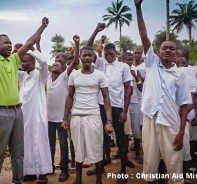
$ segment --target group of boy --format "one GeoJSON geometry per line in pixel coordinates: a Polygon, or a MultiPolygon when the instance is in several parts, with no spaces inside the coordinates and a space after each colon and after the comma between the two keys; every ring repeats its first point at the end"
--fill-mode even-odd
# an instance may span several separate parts
{"type": "MultiPolygon", "coordinates": [[[[2,168],[3,160],[8,144],[11,154],[13,177],[13,182],[20,184],[26,179],[39,176],[37,184],[46,184],[48,180],[46,174],[54,171],[54,159],[55,151],[56,129],[59,137],[61,154],[59,182],[65,181],[69,178],[68,169],[68,153],[67,130],[71,129],[71,138],[74,148],[76,164],[76,178],[73,184],[82,184],[82,164],[85,159],[96,165],[96,183],[101,184],[104,165],[110,163],[110,135],[114,129],[121,163],[120,174],[126,174],[128,146],[128,141],[124,131],[124,124],[127,119],[127,115],[129,111],[137,162],[143,165],[143,173],[149,177],[143,178],[149,183],[158,183],[151,175],[157,173],[162,158],[169,175],[169,183],[178,184],[184,183],[187,178],[172,177],[174,173],[179,174],[183,173],[184,163],[191,159],[195,162],[196,130],[193,126],[196,122],[196,77],[194,68],[188,66],[188,58],[182,51],[177,58],[177,48],[175,43],[171,41],[162,42],[158,55],[155,54],[151,45],[143,18],[141,5],[143,0],[134,0],[136,8],[137,22],[144,51],[139,47],[135,49],[133,54],[124,52],[121,63],[117,58],[117,53],[115,45],[111,43],[106,44],[103,49],[101,45],[97,56],[91,47],[97,34],[105,28],[105,24],[99,23],[88,41],[87,45],[79,51],[80,38],[76,35],[72,38],[75,42],[75,51],[70,64],[66,66],[67,56],[64,52],[57,55],[50,74],[46,60],[42,56],[39,44],[40,37],[43,31],[48,25],[48,18],[43,18],[41,26],[33,36],[11,56],[12,44],[7,35],[0,35],[0,82],[2,90],[0,90],[0,138],[1,142],[0,159],[0,168],[2,168]],[[140,154],[140,148],[141,132],[140,125],[143,125],[142,134],[143,160],[140,154]],[[83,67],[76,71],[79,57],[83,67]],[[39,70],[35,66],[35,58],[39,63],[39,70]],[[22,71],[17,71],[22,60],[22,71]],[[143,63],[141,59],[143,51],[145,55],[143,63]],[[37,50],[32,47],[36,42],[37,50]],[[33,52],[27,53],[28,49],[33,52]],[[47,88],[45,95],[45,84],[47,88]]],[[[127,178],[118,178],[118,183],[128,183],[127,178]]]]}

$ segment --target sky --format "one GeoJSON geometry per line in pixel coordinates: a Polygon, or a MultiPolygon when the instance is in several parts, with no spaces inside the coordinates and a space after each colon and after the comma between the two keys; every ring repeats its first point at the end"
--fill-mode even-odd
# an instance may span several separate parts
{"type": "MultiPolygon", "coordinates": [[[[51,59],[50,51],[52,50],[52,44],[51,39],[56,33],[62,35],[65,39],[65,46],[70,46],[70,42],[72,39],[73,35],[79,35],[82,41],[89,38],[96,26],[98,22],[102,22],[102,16],[107,13],[105,8],[111,6],[111,2],[117,0],[32,0],[0,0],[0,34],[7,34],[10,38],[13,44],[20,43],[25,43],[28,38],[36,31],[41,24],[41,21],[43,17],[49,18],[49,25],[43,32],[41,40],[41,46],[42,52],[50,65],[54,62],[54,58],[51,59]]],[[[156,32],[166,27],[166,0],[144,0],[143,5],[142,4],[144,18],[147,28],[149,38],[153,41],[156,32]]],[[[122,29],[122,35],[130,36],[133,41],[138,44],[141,44],[140,38],[138,32],[134,2],[133,0],[124,0],[124,4],[131,8],[132,18],[133,19],[130,26],[124,25],[122,29]]],[[[106,35],[110,40],[112,42],[119,40],[119,31],[115,29],[115,25],[112,25],[99,33],[96,39],[100,39],[101,35],[106,35]]],[[[190,0],[170,0],[170,12],[177,7],[175,3],[186,3],[190,0]]],[[[185,28],[179,35],[179,40],[188,39],[188,33],[185,28]]],[[[192,37],[197,41],[197,30],[192,29],[192,37]]],[[[196,4],[197,0],[194,0],[196,4]]]]}

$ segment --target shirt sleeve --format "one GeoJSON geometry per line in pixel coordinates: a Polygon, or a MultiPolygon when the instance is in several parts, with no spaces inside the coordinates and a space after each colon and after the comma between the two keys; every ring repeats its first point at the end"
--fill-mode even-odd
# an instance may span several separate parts
{"type": "Polygon", "coordinates": [[[177,93],[177,102],[179,106],[185,105],[188,104],[192,104],[191,91],[189,84],[189,81],[185,78],[187,78],[187,75],[183,73],[182,72],[181,78],[180,76],[177,86],[178,84],[177,93]]]}
{"type": "Polygon", "coordinates": [[[16,65],[17,71],[18,69],[20,64],[21,66],[21,60],[18,54],[19,53],[15,53],[13,54],[9,57],[9,61],[10,60],[16,64],[15,67],[16,65]]]}
{"type": "Polygon", "coordinates": [[[69,77],[68,84],[68,85],[73,86],[74,86],[74,73],[72,72],[69,77]]]}
{"type": "Polygon", "coordinates": [[[157,65],[158,65],[159,61],[159,57],[154,53],[153,46],[151,45],[147,53],[146,52],[146,56],[144,60],[145,62],[146,67],[151,67],[157,65]]]}
{"type": "MultiPolygon", "coordinates": [[[[68,80],[68,76],[69,78],[68,74],[67,67],[66,70],[60,75],[63,75],[64,79],[64,80],[68,80]]],[[[72,73],[72,72],[71,71],[71,73],[72,73]]]]}
{"type": "Polygon", "coordinates": [[[133,76],[132,75],[132,79],[130,83],[130,87],[131,85],[132,87],[135,80],[133,76]]]}
{"type": "Polygon", "coordinates": [[[108,87],[108,82],[106,77],[104,73],[102,72],[98,72],[100,73],[100,77],[99,84],[100,88],[103,88],[108,87]]]}
{"type": "Polygon", "coordinates": [[[130,68],[126,63],[123,71],[123,76],[122,80],[123,84],[125,82],[131,81],[133,79],[132,76],[130,69],[130,68]]]}
{"type": "Polygon", "coordinates": [[[49,73],[48,70],[48,66],[47,61],[44,57],[39,51],[35,49],[34,51],[29,53],[29,54],[35,58],[39,64],[40,66],[40,76],[41,82],[42,80],[45,84],[48,78],[49,73]]]}
{"type": "Polygon", "coordinates": [[[104,66],[104,62],[103,58],[101,58],[97,56],[96,62],[94,64],[94,68],[98,70],[100,69],[103,64],[104,66]]]}

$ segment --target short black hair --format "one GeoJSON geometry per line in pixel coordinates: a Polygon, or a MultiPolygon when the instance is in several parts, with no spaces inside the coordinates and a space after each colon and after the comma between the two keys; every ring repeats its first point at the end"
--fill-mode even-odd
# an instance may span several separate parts
{"type": "Polygon", "coordinates": [[[134,49],[134,51],[139,50],[141,50],[143,53],[143,47],[141,46],[136,46],[134,49]]]}
{"type": "Polygon", "coordinates": [[[129,52],[125,52],[122,56],[124,58],[128,56],[131,56],[132,58],[133,54],[129,52]]]}
{"type": "Polygon", "coordinates": [[[161,46],[166,42],[170,42],[175,44],[175,48],[177,49],[177,45],[176,42],[175,42],[171,40],[167,40],[163,42],[162,42],[160,46],[160,50],[161,48],[161,46]]]}
{"type": "Polygon", "coordinates": [[[1,41],[1,37],[9,37],[5,34],[0,34],[0,39],[1,41]]]}
{"type": "Polygon", "coordinates": [[[93,55],[95,55],[94,50],[91,48],[93,47],[85,46],[81,48],[80,51],[80,56],[83,50],[87,50],[92,51],[93,55]]]}
{"type": "Polygon", "coordinates": [[[56,57],[58,54],[62,56],[64,58],[65,62],[66,62],[69,56],[68,54],[63,52],[58,52],[60,53],[57,53],[56,57]]]}
{"type": "Polygon", "coordinates": [[[114,49],[112,50],[116,51],[116,48],[114,44],[113,43],[109,43],[105,45],[104,50],[114,49]]]}
{"type": "Polygon", "coordinates": [[[181,56],[185,58],[187,62],[189,61],[189,57],[190,53],[188,49],[180,49],[181,53],[181,56]]]}
{"type": "Polygon", "coordinates": [[[72,55],[68,57],[67,61],[75,59],[74,58],[74,56],[72,55]]]}

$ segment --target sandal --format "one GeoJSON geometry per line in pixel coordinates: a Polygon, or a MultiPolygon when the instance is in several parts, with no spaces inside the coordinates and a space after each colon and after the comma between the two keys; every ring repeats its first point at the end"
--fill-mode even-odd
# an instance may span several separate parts
{"type": "Polygon", "coordinates": [[[138,164],[143,164],[143,158],[139,156],[136,156],[135,160],[136,160],[138,164]]]}
{"type": "Polygon", "coordinates": [[[45,176],[47,175],[39,175],[39,177],[37,183],[38,184],[47,184],[48,180],[49,179],[45,176]]]}
{"type": "MultiPolygon", "coordinates": [[[[86,175],[90,176],[95,175],[96,175],[96,169],[91,169],[93,170],[88,170],[86,173],[86,175]]],[[[102,173],[105,173],[105,169],[103,169],[102,173]]]]}
{"type": "Polygon", "coordinates": [[[58,179],[59,182],[63,182],[68,180],[69,176],[69,174],[64,172],[61,172],[58,179]]]}
{"type": "Polygon", "coordinates": [[[90,176],[95,175],[96,175],[96,169],[91,169],[93,170],[88,170],[86,173],[86,175],[90,176]]]}
{"type": "Polygon", "coordinates": [[[76,167],[72,167],[74,168],[69,168],[69,174],[75,174],[76,172],[76,167]]]}

